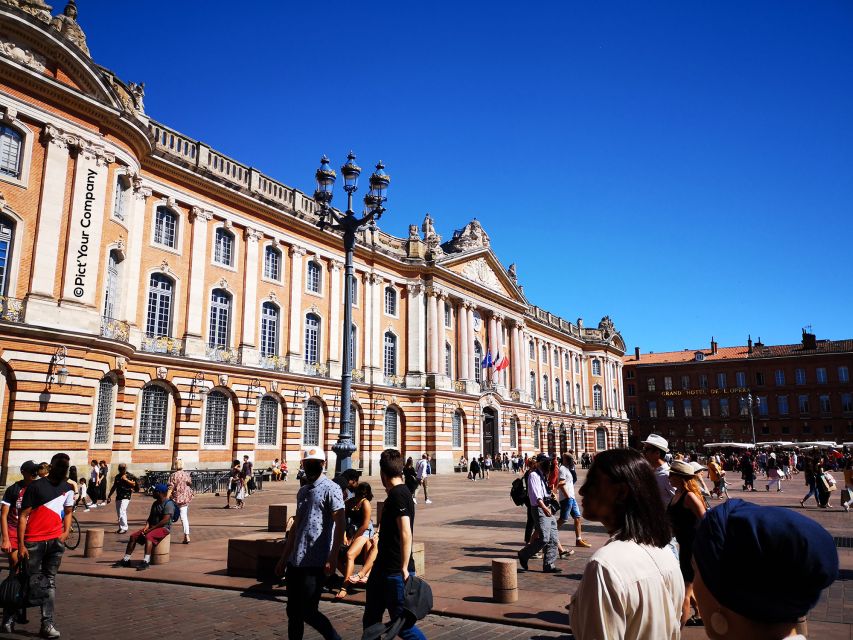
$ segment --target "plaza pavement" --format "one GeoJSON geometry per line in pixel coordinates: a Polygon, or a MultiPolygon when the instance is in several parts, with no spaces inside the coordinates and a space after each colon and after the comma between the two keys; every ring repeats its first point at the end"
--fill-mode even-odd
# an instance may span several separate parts
{"type": "MultiPolygon", "coordinates": [[[[430,482],[432,505],[418,504],[414,540],[425,543],[426,576],[435,591],[434,614],[523,627],[528,635],[516,636],[510,627],[497,635],[482,628],[491,637],[567,637],[566,602],[577,587],[587,560],[607,539],[603,529],[598,524],[586,524],[584,537],[593,544],[591,549],[577,548],[574,557],[557,562],[563,574],[543,575],[537,560],[531,562],[531,571],[518,574],[519,601],[511,605],[491,603],[491,558],[513,558],[521,545],[525,520],[524,509],[511,504],[508,493],[513,474],[493,471],[491,479],[471,483],[461,474],[433,476],[430,482]]],[[[277,585],[261,584],[253,579],[226,576],[227,538],[265,530],[268,504],[294,503],[298,483],[264,483],[264,489],[249,497],[243,510],[223,510],[224,498],[199,494],[190,507],[193,543],[181,546],[181,523],[175,523],[170,563],[139,572],[110,566],[122,555],[128,536],[116,534],[114,505],[77,514],[83,528],[102,527],[107,531],[102,558],[83,559],[83,544],[75,551],[66,553],[61,571],[66,574],[138,580],[161,584],[134,586],[144,604],[149,588],[165,588],[164,584],[224,589],[260,598],[282,598],[285,590],[277,585]]],[[[853,640],[853,539],[853,513],[809,508],[803,512],[821,523],[847,548],[839,548],[842,570],[841,579],[830,587],[809,617],[809,637],[831,640],[853,640]]],[[[784,493],[751,493],[748,498],[759,503],[799,507],[799,500],[806,491],[799,478],[784,483],[784,493]]],[[[360,618],[360,607],[353,615],[351,604],[363,604],[364,592],[356,592],[343,604],[324,604],[347,620],[360,618]]],[[[130,510],[131,529],[142,524],[150,505],[150,498],[134,496],[130,510]]],[[[746,568],[744,575],[732,576],[733,583],[747,577],[769,597],[785,585],[766,585],[746,568]]],[[[283,607],[273,619],[258,618],[262,624],[284,625],[283,607]]],[[[700,628],[686,629],[683,638],[692,640],[706,637],[700,628]]],[[[565,528],[560,532],[563,543],[574,548],[574,532],[565,528]]],[[[81,578],[59,577],[60,591],[68,593],[63,584],[78,585],[81,578]]],[[[379,478],[369,478],[378,500],[384,495],[379,478]]],[[[199,595],[206,603],[228,596],[199,595]]],[[[481,627],[474,627],[465,636],[478,637],[481,627]]],[[[196,599],[178,588],[171,594],[196,599]]],[[[75,591],[77,604],[87,600],[75,591]]],[[[106,585],[121,585],[120,581],[104,581],[106,585]]],[[[141,549],[137,549],[134,560],[141,560],[141,549]]],[[[732,497],[745,495],[733,489],[732,497]]],[[[94,583],[86,582],[87,593],[94,583]]]]}

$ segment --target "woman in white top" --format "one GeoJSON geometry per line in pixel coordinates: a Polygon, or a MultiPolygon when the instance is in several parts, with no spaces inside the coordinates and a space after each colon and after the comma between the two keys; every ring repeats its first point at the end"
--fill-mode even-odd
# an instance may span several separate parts
{"type": "Polygon", "coordinates": [[[583,518],[603,523],[610,536],[609,541],[591,557],[570,607],[570,625],[576,640],[678,640],[681,634],[680,619],[685,590],[677,559],[669,545],[672,536],[653,471],[639,452],[628,449],[612,449],[597,454],[580,491],[583,518]]]}

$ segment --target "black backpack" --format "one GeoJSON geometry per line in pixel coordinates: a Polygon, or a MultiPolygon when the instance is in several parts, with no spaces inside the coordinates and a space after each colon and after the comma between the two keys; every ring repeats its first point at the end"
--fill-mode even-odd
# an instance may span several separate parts
{"type": "Polygon", "coordinates": [[[516,478],[512,483],[510,492],[510,496],[514,504],[518,506],[524,506],[527,501],[527,491],[524,485],[524,482],[522,478],[516,478]]]}

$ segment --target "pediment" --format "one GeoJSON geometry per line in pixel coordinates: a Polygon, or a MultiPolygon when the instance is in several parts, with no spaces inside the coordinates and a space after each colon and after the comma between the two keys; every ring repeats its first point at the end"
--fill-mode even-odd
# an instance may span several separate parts
{"type": "Polygon", "coordinates": [[[459,255],[449,256],[440,262],[441,266],[475,284],[517,302],[526,303],[522,294],[493,253],[488,249],[482,249],[465,255],[459,255]]]}

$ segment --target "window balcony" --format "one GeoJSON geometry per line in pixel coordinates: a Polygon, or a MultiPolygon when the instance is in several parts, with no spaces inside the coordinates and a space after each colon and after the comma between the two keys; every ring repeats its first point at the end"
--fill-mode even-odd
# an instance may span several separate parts
{"type": "Polygon", "coordinates": [[[215,362],[221,362],[229,364],[237,364],[239,361],[239,353],[237,349],[223,348],[225,347],[206,345],[205,352],[207,358],[215,362]]]}
{"type": "MultiPolygon", "coordinates": [[[[301,373],[311,376],[325,378],[329,377],[330,370],[328,364],[323,362],[313,362],[306,360],[302,360],[303,366],[301,373]]],[[[289,367],[289,371],[293,369],[289,367]]]]}
{"type": "Polygon", "coordinates": [[[287,363],[288,365],[287,356],[269,355],[261,355],[259,358],[259,364],[261,368],[276,371],[285,372],[288,370],[287,363]]]}
{"type": "Polygon", "coordinates": [[[480,384],[480,389],[482,393],[492,392],[496,391],[498,385],[493,381],[482,381],[480,384]]]}
{"type": "Polygon", "coordinates": [[[129,323],[124,321],[114,319],[103,316],[101,319],[101,336],[107,338],[127,343],[129,340],[129,323]]]}
{"type": "Polygon", "coordinates": [[[144,352],[165,354],[173,356],[179,356],[183,354],[184,346],[183,340],[167,336],[145,336],[142,340],[140,350],[144,352]]]}
{"type": "Polygon", "coordinates": [[[383,379],[383,385],[398,388],[405,388],[405,376],[389,376],[385,375],[383,379]]]}
{"type": "Polygon", "coordinates": [[[24,319],[24,308],[25,304],[23,300],[18,299],[6,296],[0,296],[0,321],[12,323],[23,323],[24,319]]]}

